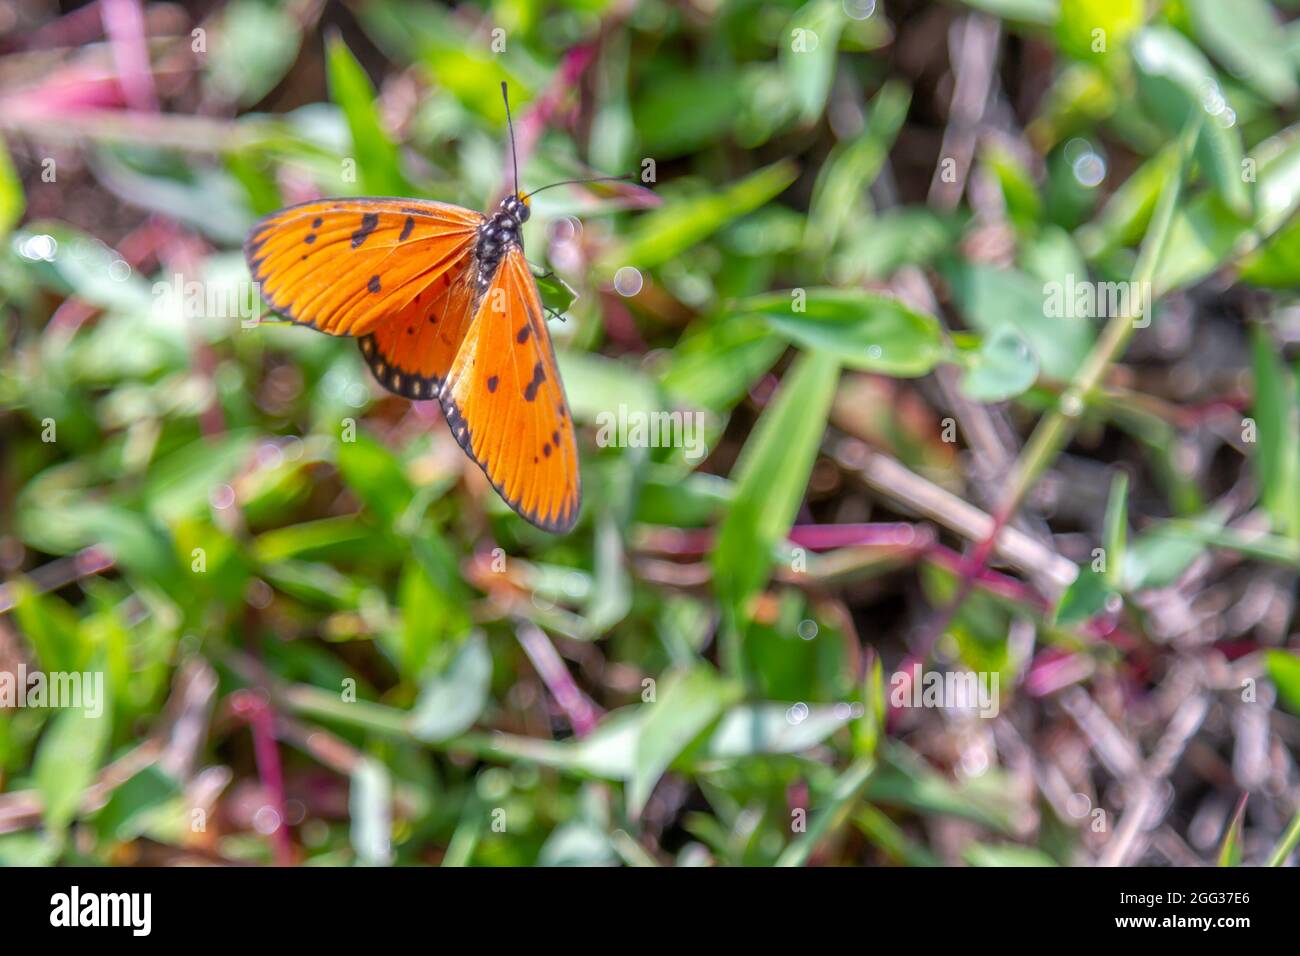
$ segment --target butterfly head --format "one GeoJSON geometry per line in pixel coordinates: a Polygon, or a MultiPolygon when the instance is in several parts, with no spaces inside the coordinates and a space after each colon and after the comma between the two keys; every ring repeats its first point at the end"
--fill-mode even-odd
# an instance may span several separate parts
{"type": "Polygon", "coordinates": [[[530,218],[530,205],[528,197],[523,192],[506,197],[501,204],[501,211],[512,218],[518,223],[522,224],[530,218]]]}

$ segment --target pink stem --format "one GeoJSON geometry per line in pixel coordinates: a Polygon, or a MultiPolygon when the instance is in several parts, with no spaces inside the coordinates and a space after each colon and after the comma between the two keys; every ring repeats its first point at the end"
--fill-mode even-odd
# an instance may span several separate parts
{"type": "MultiPolygon", "coordinates": [[[[870,547],[909,548],[923,540],[923,536],[915,525],[903,522],[886,523],[860,523],[839,525],[809,524],[793,526],[786,538],[795,545],[817,551],[832,550],[845,547],[870,547]]],[[[651,531],[649,549],[664,553],[683,556],[708,553],[712,549],[716,535],[713,529],[684,529],[670,528],[651,531]]]]}
{"type": "Polygon", "coordinates": [[[232,703],[235,712],[248,721],[253,738],[256,763],[260,780],[267,793],[269,803],[278,815],[277,826],[271,834],[276,866],[293,866],[294,854],[287,823],[287,806],[282,765],[274,733],[274,717],[270,704],[255,691],[238,691],[232,703]]]}
{"type": "MultiPolygon", "coordinates": [[[[1011,600],[1034,607],[1042,611],[1049,610],[1048,602],[1031,588],[1016,579],[986,568],[981,568],[970,574],[970,580],[985,589],[1011,600]]],[[[937,564],[955,574],[962,574],[964,569],[968,568],[967,558],[942,545],[935,544],[929,550],[927,556],[937,564]]]]}
{"type": "MultiPolygon", "coordinates": [[[[31,571],[25,576],[39,594],[57,590],[83,578],[107,571],[114,566],[114,558],[105,546],[92,545],[71,556],[60,558],[31,571]]],[[[4,613],[16,606],[16,599],[9,585],[0,585],[0,613],[4,613]]]]}
{"type": "Polygon", "coordinates": [[[516,633],[519,641],[543,681],[568,719],[577,737],[583,737],[595,728],[599,718],[599,710],[576,684],[563,661],[547,636],[539,627],[530,623],[522,623],[516,633]]]}
{"type": "Polygon", "coordinates": [[[156,111],[158,107],[149,58],[148,42],[143,13],[139,0],[101,0],[101,8],[105,29],[113,49],[120,82],[126,102],[134,109],[145,111],[156,111]]]}
{"type": "MultiPolygon", "coordinates": [[[[544,129],[554,116],[567,93],[576,86],[585,71],[595,59],[597,52],[596,44],[583,44],[569,50],[564,56],[555,78],[534,104],[519,120],[516,143],[520,166],[525,165],[544,129]]],[[[511,159],[507,154],[507,169],[511,159]]]]}

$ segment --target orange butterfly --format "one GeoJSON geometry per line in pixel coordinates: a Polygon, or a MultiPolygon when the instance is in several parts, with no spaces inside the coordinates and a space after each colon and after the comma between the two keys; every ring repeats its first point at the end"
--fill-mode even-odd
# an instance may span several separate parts
{"type": "Polygon", "coordinates": [[[433,201],[401,199],[323,199],[287,207],[258,222],[243,247],[249,269],[271,307],[292,321],[334,335],[355,337],[374,376],[385,388],[408,399],[438,399],[452,432],[507,504],[528,521],[549,532],[566,533],[577,520],[581,498],[578,456],[572,422],[536,285],[523,254],[521,227],[530,215],[529,197],[516,189],[492,215],[433,201]]]}

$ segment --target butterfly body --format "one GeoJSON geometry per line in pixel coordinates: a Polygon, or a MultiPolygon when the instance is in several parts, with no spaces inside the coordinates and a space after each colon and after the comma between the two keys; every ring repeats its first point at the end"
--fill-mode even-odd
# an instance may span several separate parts
{"type": "Polygon", "coordinates": [[[577,520],[581,497],[576,440],[536,284],[524,258],[521,230],[530,213],[526,196],[509,195],[491,216],[453,205],[410,199],[326,199],[288,207],[262,220],[252,230],[243,249],[252,275],[271,307],[293,321],[336,336],[354,336],[374,377],[386,389],[411,400],[438,400],[454,436],[506,502],[528,521],[548,531],[567,532],[577,520]]]}
{"type": "Polygon", "coordinates": [[[522,251],[522,225],[529,217],[530,210],[526,200],[513,195],[503,200],[497,213],[487,220],[479,227],[475,254],[477,261],[477,289],[480,294],[485,293],[490,286],[494,274],[503,256],[513,244],[522,251]]]}

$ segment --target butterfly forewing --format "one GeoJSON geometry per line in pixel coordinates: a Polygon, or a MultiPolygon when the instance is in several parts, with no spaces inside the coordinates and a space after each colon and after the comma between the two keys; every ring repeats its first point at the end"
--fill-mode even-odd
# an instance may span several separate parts
{"type": "Polygon", "coordinates": [[[531,522],[549,531],[567,532],[577,519],[581,496],[577,449],[571,420],[536,285],[518,245],[509,248],[478,303],[477,310],[441,391],[444,414],[462,446],[479,465],[506,502],[531,522]]]}
{"type": "Polygon", "coordinates": [[[421,298],[432,304],[441,291],[462,277],[468,267],[475,236],[485,217],[476,212],[443,203],[398,199],[330,199],[290,206],[258,222],[243,249],[252,275],[271,307],[291,320],[334,335],[365,336],[396,318],[423,317],[421,298]]]}

